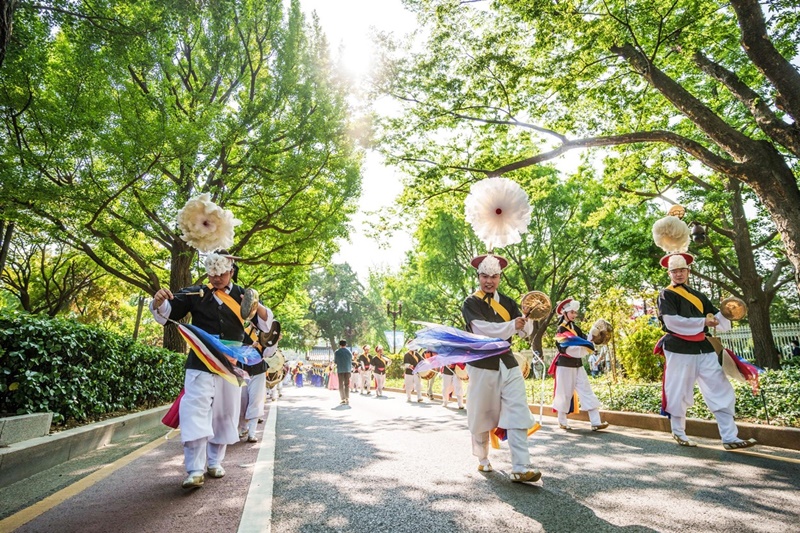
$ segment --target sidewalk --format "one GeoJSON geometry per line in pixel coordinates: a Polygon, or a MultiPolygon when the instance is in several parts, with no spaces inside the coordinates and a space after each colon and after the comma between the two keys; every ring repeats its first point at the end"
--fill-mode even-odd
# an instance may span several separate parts
{"type": "Polygon", "coordinates": [[[228,447],[225,460],[226,476],[221,479],[206,478],[204,488],[197,490],[183,490],[180,485],[185,476],[179,431],[170,431],[164,426],[149,429],[32,476],[0,490],[4,520],[0,520],[0,532],[87,532],[108,533],[183,531],[245,532],[239,526],[244,517],[250,517],[249,522],[269,527],[272,473],[263,469],[272,467],[272,459],[267,456],[274,451],[276,410],[269,404],[264,423],[258,425],[259,443],[241,442],[228,447]],[[248,493],[259,500],[257,506],[249,499],[248,493]],[[268,487],[253,480],[269,480],[268,487]],[[187,502],[187,498],[194,498],[194,502],[187,502]]]}

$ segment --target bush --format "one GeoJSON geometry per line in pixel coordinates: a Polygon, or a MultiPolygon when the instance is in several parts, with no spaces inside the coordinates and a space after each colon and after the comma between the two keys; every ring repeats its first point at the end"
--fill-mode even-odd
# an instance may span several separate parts
{"type": "Polygon", "coordinates": [[[87,326],[71,321],[20,314],[1,314],[0,319],[0,373],[4,377],[0,384],[0,412],[11,414],[23,414],[39,412],[52,412],[55,424],[68,420],[83,421],[102,414],[153,407],[172,401],[181,389],[185,356],[164,349],[146,346],[95,327],[87,326]]]}
{"type": "Polygon", "coordinates": [[[616,353],[618,361],[622,364],[628,377],[634,380],[652,381],[660,379],[663,369],[663,358],[653,353],[654,346],[663,333],[659,327],[651,323],[649,317],[643,316],[633,321],[627,328],[627,333],[616,346],[616,353]]]}

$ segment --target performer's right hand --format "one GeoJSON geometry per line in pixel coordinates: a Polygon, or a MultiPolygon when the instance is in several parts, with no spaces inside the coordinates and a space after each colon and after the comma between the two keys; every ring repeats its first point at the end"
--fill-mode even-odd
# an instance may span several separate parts
{"type": "Polygon", "coordinates": [[[154,294],[153,301],[153,307],[156,309],[160,308],[164,301],[173,299],[174,297],[170,290],[161,288],[154,294]]]}

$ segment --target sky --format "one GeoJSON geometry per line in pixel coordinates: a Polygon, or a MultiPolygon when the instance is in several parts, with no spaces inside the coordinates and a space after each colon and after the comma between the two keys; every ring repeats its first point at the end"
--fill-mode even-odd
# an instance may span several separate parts
{"type": "MultiPolygon", "coordinates": [[[[401,0],[300,0],[303,12],[310,18],[312,12],[316,12],[320,25],[327,36],[333,54],[341,53],[341,60],[347,69],[357,76],[365,76],[373,59],[374,47],[369,37],[372,28],[402,36],[416,28],[416,17],[404,9],[401,0]]],[[[339,241],[341,251],[333,257],[333,263],[349,263],[362,282],[366,283],[370,270],[383,269],[398,270],[412,245],[411,235],[403,233],[392,234],[390,246],[382,245],[366,236],[367,222],[372,218],[366,213],[379,211],[392,205],[402,190],[402,173],[383,164],[382,158],[377,152],[369,151],[366,155],[362,171],[362,195],[359,201],[359,209],[351,222],[352,230],[349,241],[339,241]]],[[[562,172],[573,173],[578,166],[580,151],[574,150],[552,162],[562,172]]]]}
{"type": "MultiPolygon", "coordinates": [[[[373,59],[373,46],[369,36],[372,28],[401,35],[410,32],[416,24],[416,18],[409,12],[405,11],[400,0],[300,0],[302,9],[308,17],[315,10],[334,54],[340,53],[343,65],[356,76],[365,76],[373,59]]],[[[382,157],[374,151],[367,151],[362,170],[362,195],[358,203],[359,209],[351,222],[352,230],[349,242],[339,241],[341,251],[332,258],[335,263],[349,263],[362,282],[366,282],[370,269],[385,269],[398,270],[411,246],[411,235],[401,233],[393,236],[391,247],[380,247],[379,243],[366,237],[367,212],[375,212],[393,205],[395,199],[402,191],[401,175],[394,169],[383,164],[382,157]]]]}

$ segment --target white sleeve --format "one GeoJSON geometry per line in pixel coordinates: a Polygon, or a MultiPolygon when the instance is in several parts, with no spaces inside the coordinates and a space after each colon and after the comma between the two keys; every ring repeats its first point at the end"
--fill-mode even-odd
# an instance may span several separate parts
{"type": "Polygon", "coordinates": [[[149,309],[157,323],[164,325],[167,323],[171,310],[171,305],[169,301],[165,299],[164,301],[157,311],[153,309],[153,304],[154,300],[150,300],[149,309]]]}
{"type": "Polygon", "coordinates": [[[705,317],[684,317],[677,315],[662,315],[665,325],[669,331],[682,335],[695,335],[702,332],[705,326],[705,317]]]}
{"type": "Polygon", "coordinates": [[[513,321],[498,323],[481,320],[473,320],[470,325],[473,333],[494,338],[506,339],[512,336],[516,333],[515,323],[513,321]]]}
{"type": "Polygon", "coordinates": [[[274,320],[274,315],[270,308],[264,306],[267,312],[267,320],[262,319],[256,314],[257,319],[257,323],[260,330],[268,332],[271,328],[274,320]]]}
{"type": "Polygon", "coordinates": [[[724,316],[720,311],[714,317],[719,321],[719,325],[715,327],[716,332],[720,332],[718,333],[729,331],[732,327],[731,321],[724,316]]]}

